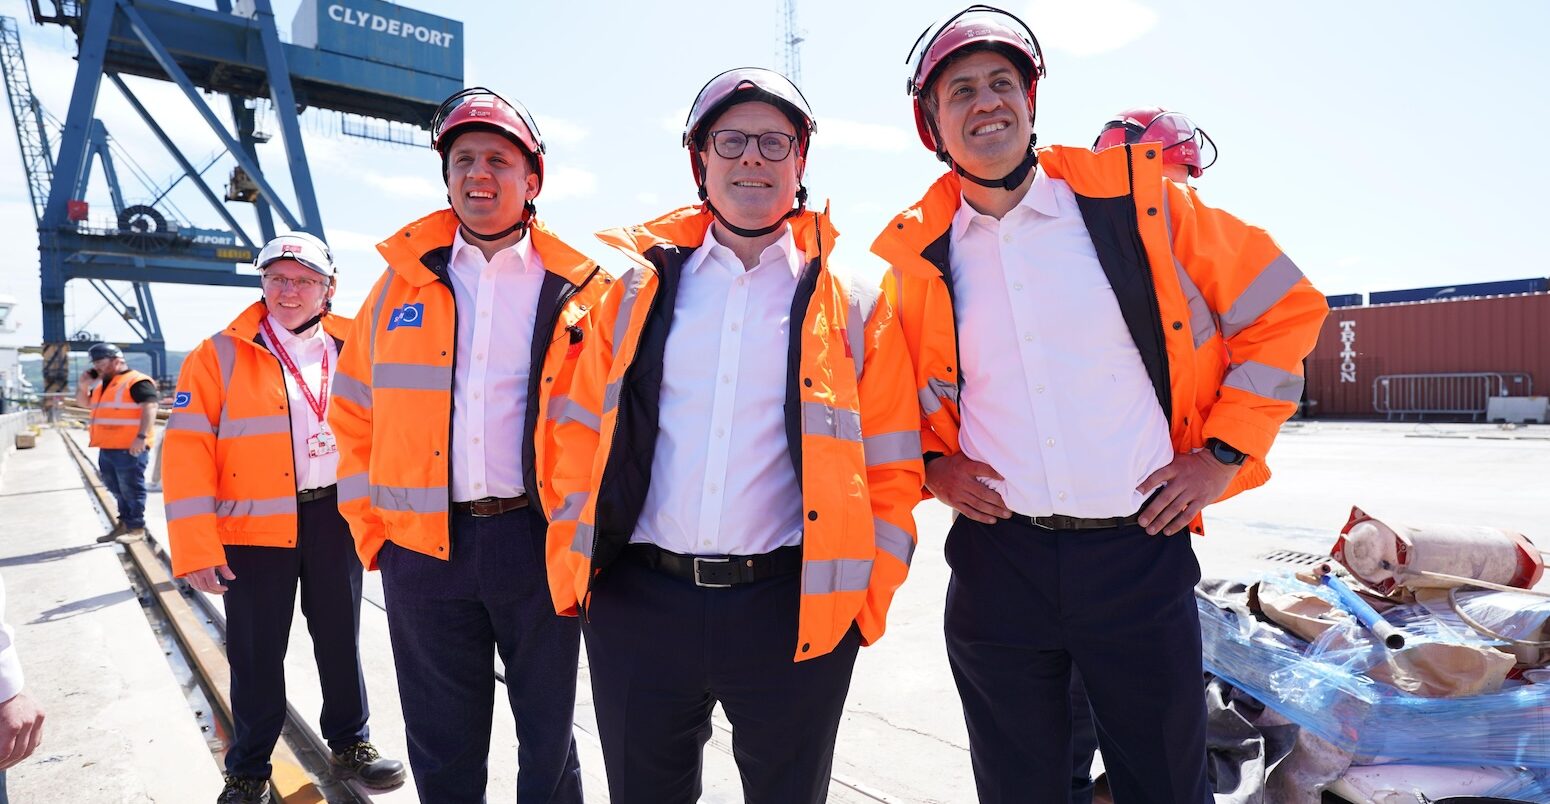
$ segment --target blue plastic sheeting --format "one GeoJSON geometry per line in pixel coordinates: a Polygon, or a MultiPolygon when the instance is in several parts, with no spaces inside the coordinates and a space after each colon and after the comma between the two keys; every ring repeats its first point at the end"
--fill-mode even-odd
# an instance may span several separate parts
{"type": "MultiPolygon", "coordinates": [[[[1293,722],[1354,755],[1358,763],[1407,762],[1426,764],[1491,765],[1550,768],[1550,684],[1519,685],[1489,694],[1453,699],[1414,697],[1365,675],[1365,670],[1385,660],[1384,649],[1357,625],[1337,626],[1311,645],[1274,626],[1263,625],[1244,607],[1197,597],[1207,670],[1249,693],[1293,722]],[[1325,645],[1349,643],[1338,649],[1325,649],[1325,645]]],[[[1413,644],[1436,642],[1490,644],[1477,636],[1462,634],[1433,618],[1418,606],[1405,606],[1386,612],[1386,618],[1405,629],[1413,644]]],[[[1286,576],[1269,580],[1303,590],[1315,589],[1286,576]]]]}

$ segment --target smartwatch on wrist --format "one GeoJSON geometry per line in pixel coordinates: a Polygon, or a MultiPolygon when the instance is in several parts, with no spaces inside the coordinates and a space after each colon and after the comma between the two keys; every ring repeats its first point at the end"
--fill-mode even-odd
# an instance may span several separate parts
{"type": "Polygon", "coordinates": [[[1225,465],[1241,465],[1245,459],[1245,454],[1217,438],[1207,439],[1206,447],[1214,459],[1225,465]]]}

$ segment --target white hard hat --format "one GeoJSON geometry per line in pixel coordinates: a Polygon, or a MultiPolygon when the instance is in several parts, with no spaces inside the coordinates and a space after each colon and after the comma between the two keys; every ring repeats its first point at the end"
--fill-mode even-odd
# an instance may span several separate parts
{"type": "Polygon", "coordinates": [[[309,233],[297,231],[278,236],[266,243],[256,261],[255,266],[261,270],[270,263],[283,259],[290,259],[326,277],[333,277],[336,271],[330,248],[321,239],[309,233]]]}

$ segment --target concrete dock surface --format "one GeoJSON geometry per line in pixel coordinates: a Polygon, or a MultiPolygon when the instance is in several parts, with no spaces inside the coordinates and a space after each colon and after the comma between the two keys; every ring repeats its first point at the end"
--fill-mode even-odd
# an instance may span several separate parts
{"type": "MultiPolygon", "coordinates": [[[[35,449],[12,452],[0,470],[0,568],[9,594],[8,621],[15,627],[28,690],[48,714],[43,744],[34,756],[8,773],[12,802],[210,802],[220,789],[220,770],[183,687],[120,562],[121,547],[94,543],[109,525],[88,494],[61,436],[86,444],[83,430],[44,431],[35,449]]],[[[1207,535],[1194,542],[1206,577],[1239,577],[1278,567],[1261,558],[1275,550],[1325,553],[1354,505],[1413,521],[1486,524],[1517,530],[1550,547],[1550,426],[1529,426],[1507,431],[1495,425],[1294,422],[1285,427],[1268,460],[1275,475],[1267,486],[1207,509],[1207,535]]],[[[833,764],[832,802],[973,802],[974,796],[965,729],[946,659],[940,626],[948,574],[941,550],[952,512],[932,501],[915,510],[921,536],[909,579],[893,602],[886,638],[860,653],[833,764]]],[[[379,578],[369,573],[360,639],[372,704],[372,738],[386,756],[406,757],[401,716],[379,578]]],[[[578,682],[577,733],[589,803],[608,801],[584,654],[578,682]]],[[[287,692],[296,711],[314,719],[321,706],[309,639],[298,609],[287,661],[287,692]]],[[[497,690],[488,793],[490,802],[514,800],[517,748],[510,713],[497,690]]],[[[705,803],[742,801],[729,730],[718,711],[716,732],[705,753],[705,803]]],[[[153,540],[165,532],[160,494],[152,493],[147,510],[153,540]]],[[[373,800],[397,802],[417,801],[412,782],[373,800]]]]}

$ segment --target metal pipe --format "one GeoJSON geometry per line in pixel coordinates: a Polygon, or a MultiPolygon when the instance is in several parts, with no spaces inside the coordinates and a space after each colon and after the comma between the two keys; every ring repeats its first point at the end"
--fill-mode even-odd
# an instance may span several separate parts
{"type": "Polygon", "coordinates": [[[1332,590],[1346,611],[1356,617],[1387,649],[1396,651],[1402,649],[1406,643],[1406,637],[1402,631],[1386,621],[1379,613],[1344,582],[1336,576],[1332,565],[1326,563],[1319,566],[1318,571],[1322,585],[1332,590]]]}

